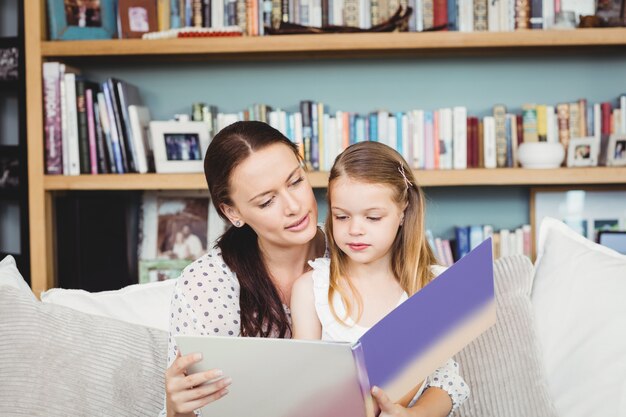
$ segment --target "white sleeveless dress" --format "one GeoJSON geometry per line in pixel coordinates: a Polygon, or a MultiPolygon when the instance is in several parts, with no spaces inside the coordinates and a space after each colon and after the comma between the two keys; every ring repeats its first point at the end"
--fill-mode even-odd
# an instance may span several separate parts
{"type": "MultiPolygon", "coordinates": [[[[328,300],[330,267],[330,259],[326,258],[320,258],[308,262],[313,269],[312,277],[315,305],[316,311],[322,327],[322,340],[329,341],[339,341],[352,343],[357,341],[369,328],[356,324],[350,317],[346,321],[349,325],[349,327],[336,320],[331,311],[328,300]]],[[[345,306],[337,292],[333,297],[333,306],[335,311],[339,317],[344,317],[346,310],[345,306]]],[[[424,382],[410,403],[409,407],[413,405],[430,384],[431,375],[424,382]]],[[[444,367],[447,375],[453,371],[457,373],[458,365],[451,360],[444,367]]],[[[449,393],[453,401],[453,406],[458,393],[451,393],[447,388],[438,384],[434,384],[434,386],[441,387],[449,393]]],[[[398,302],[399,305],[408,299],[408,294],[404,292],[398,302]]],[[[436,276],[446,268],[437,266],[433,267],[436,276]]]]}

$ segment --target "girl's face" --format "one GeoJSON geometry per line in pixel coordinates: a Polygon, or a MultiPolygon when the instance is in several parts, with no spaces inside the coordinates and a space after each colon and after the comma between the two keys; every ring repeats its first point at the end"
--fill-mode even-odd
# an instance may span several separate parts
{"type": "Polygon", "coordinates": [[[368,264],[386,259],[390,262],[390,250],[403,218],[403,207],[394,200],[392,188],[385,185],[362,182],[351,179],[346,176],[342,176],[333,181],[331,188],[331,200],[332,229],[334,239],[341,250],[354,262],[368,264]]]}
{"type": "Polygon", "coordinates": [[[292,150],[282,144],[275,144],[255,152],[234,169],[230,180],[232,207],[224,206],[223,210],[233,224],[240,221],[252,227],[260,238],[271,244],[283,247],[306,244],[314,238],[317,231],[317,205],[312,189],[304,171],[292,150]]]}

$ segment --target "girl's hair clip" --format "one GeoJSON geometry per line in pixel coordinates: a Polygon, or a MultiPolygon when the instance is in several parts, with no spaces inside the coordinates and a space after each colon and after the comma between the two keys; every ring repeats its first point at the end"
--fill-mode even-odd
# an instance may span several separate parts
{"type": "Polygon", "coordinates": [[[404,167],[401,163],[398,168],[398,170],[402,176],[404,180],[406,187],[407,190],[411,187],[413,186],[411,182],[408,179],[405,173],[404,167]]]}

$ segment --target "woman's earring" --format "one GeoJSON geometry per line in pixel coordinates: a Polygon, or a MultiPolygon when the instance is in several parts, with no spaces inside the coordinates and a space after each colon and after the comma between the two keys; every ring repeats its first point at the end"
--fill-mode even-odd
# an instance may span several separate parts
{"type": "Polygon", "coordinates": [[[234,223],[234,224],[236,227],[240,227],[241,226],[241,222],[239,220],[234,223]]]}

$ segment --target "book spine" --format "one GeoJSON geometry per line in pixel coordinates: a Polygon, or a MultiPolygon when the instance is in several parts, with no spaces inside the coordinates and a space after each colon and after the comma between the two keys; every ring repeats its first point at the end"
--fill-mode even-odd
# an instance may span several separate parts
{"type": "Polygon", "coordinates": [[[470,248],[469,235],[468,227],[455,227],[455,236],[457,241],[456,244],[457,254],[458,260],[462,258],[470,252],[470,248]]]}
{"type": "Polygon", "coordinates": [[[579,106],[577,102],[569,103],[569,125],[570,139],[575,138],[581,138],[580,131],[580,115],[579,106]]]}
{"type": "Polygon", "coordinates": [[[111,138],[109,121],[104,92],[99,92],[97,95],[98,108],[100,121],[104,138],[105,148],[107,153],[108,161],[108,165],[111,173],[117,173],[117,167],[111,138]]]}
{"type": "Polygon", "coordinates": [[[302,126],[303,138],[304,156],[304,160],[306,165],[309,170],[313,168],[312,164],[311,153],[312,129],[311,106],[311,101],[301,101],[300,106],[300,111],[302,115],[302,126]]]}
{"type": "Polygon", "coordinates": [[[170,0],[157,0],[157,5],[158,27],[158,31],[170,30],[170,0]]]}
{"type": "Polygon", "coordinates": [[[90,166],[90,170],[91,174],[98,174],[98,157],[96,141],[96,136],[94,119],[93,112],[93,90],[88,88],[85,92],[86,114],[87,118],[88,138],[89,148],[90,166]]]}
{"type": "MultiPolygon", "coordinates": [[[[138,172],[137,163],[138,156],[135,148],[128,110],[128,106],[131,104],[138,104],[138,93],[135,87],[128,84],[122,81],[116,82],[118,97],[119,96],[121,128],[127,150],[129,165],[131,172],[138,172]],[[131,99],[129,90],[134,91],[134,98],[135,102],[130,102],[131,99]]],[[[201,119],[201,106],[199,106],[199,116],[201,119]]]]}
{"type": "Polygon", "coordinates": [[[98,159],[98,168],[99,172],[105,174],[109,173],[109,169],[110,163],[106,149],[106,142],[104,134],[101,123],[99,107],[97,100],[95,97],[93,105],[94,120],[96,135],[96,139],[98,159]]]}
{"type": "Polygon", "coordinates": [[[557,117],[559,136],[559,140],[566,148],[570,138],[569,123],[569,118],[570,114],[569,110],[569,106],[567,103],[557,104],[557,117]]]}
{"type": "Polygon", "coordinates": [[[506,108],[502,105],[495,105],[493,111],[493,115],[495,123],[496,147],[496,155],[497,167],[505,167],[506,165],[507,148],[506,135],[506,108]]]}
{"type": "Polygon", "coordinates": [[[63,174],[63,164],[62,131],[61,100],[60,65],[56,62],[44,62],[43,68],[44,108],[45,119],[44,124],[46,174],[54,175],[63,174]]]}
{"type": "Polygon", "coordinates": [[[448,15],[447,0],[433,0],[433,27],[441,27],[446,28],[447,31],[448,15]]]}
{"type": "Polygon", "coordinates": [[[356,27],[360,27],[359,10],[359,0],[344,0],[344,22],[345,26],[356,27]]]}
{"type": "Polygon", "coordinates": [[[453,121],[454,125],[453,129],[454,141],[453,145],[454,149],[453,153],[454,163],[453,165],[454,169],[467,169],[467,108],[463,107],[455,107],[453,110],[453,121]]]}
{"type": "Polygon", "coordinates": [[[80,174],[87,174],[91,171],[90,166],[89,141],[88,134],[87,119],[85,103],[85,81],[81,78],[76,78],[76,104],[78,131],[80,170],[80,174]]]}
{"type": "Polygon", "coordinates": [[[78,132],[78,125],[76,99],[76,75],[70,73],[65,75],[67,111],[68,141],[68,155],[69,175],[80,175],[80,158],[78,132]]]}
{"type": "Polygon", "coordinates": [[[109,88],[113,114],[109,120],[115,123],[111,123],[111,128],[117,132],[117,136],[120,149],[124,172],[131,172],[129,160],[130,156],[127,153],[127,146],[125,142],[123,123],[120,106],[120,102],[116,87],[117,81],[111,78],[107,80],[109,88]]]}
{"type": "Polygon", "coordinates": [[[530,0],[515,0],[515,28],[519,30],[530,29],[530,0]]]}
{"type": "Polygon", "coordinates": [[[423,0],[423,29],[425,30],[432,29],[434,25],[434,0],[423,0]]]}
{"type": "Polygon", "coordinates": [[[193,27],[195,27],[199,28],[203,27],[203,12],[202,14],[203,6],[203,0],[193,0],[192,3],[192,13],[193,27]]]}
{"type": "Polygon", "coordinates": [[[311,117],[312,134],[311,139],[311,163],[314,170],[319,170],[319,126],[317,106],[317,102],[312,102],[310,111],[311,117]]]}
{"type": "MultiPolygon", "coordinates": [[[[447,13],[448,17],[448,29],[451,31],[455,31],[459,30],[458,19],[458,7],[457,0],[447,0],[447,9],[448,9],[447,13]]],[[[416,28],[423,25],[416,23],[416,28]]],[[[421,12],[418,18],[421,19],[421,12]]]]}
{"type": "Polygon", "coordinates": [[[179,7],[180,5],[179,0],[171,0],[170,3],[170,28],[173,29],[180,28],[181,26],[180,13],[179,7]]]}
{"type": "Polygon", "coordinates": [[[532,104],[527,104],[522,106],[523,130],[523,134],[524,142],[536,142],[539,140],[538,131],[538,120],[537,107],[532,104]]]}
{"type": "MultiPolygon", "coordinates": [[[[543,6],[542,2],[545,0],[530,0],[530,7],[531,11],[530,24],[531,29],[543,29],[543,6]]],[[[546,0],[544,1],[550,1],[546,0]]]]}
{"type": "Polygon", "coordinates": [[[493,116],[487,116],[483,118],[484,130],[484,162],[485,168],[493,169],[497,167],[496,147],[495,124],[495,120],[493,116]]]}
{"type": "Polygon", "coordinates": [[[536,107],[537,125],[537,133],[538,141],[544,142],[547,141],[548,129],[548,124],[547,105],[539,105],[536,107]]]}
{"type": "Polygon", "coordinates": [[[488,31],[488,0],[474,0],[474,31],[488,31]]]}
{"type": "Polygon", "coordinates": [[[587,99],[581,99],[578,101],[579,113],[579,131],[580,137],[588,137],[587,130],[587,99]]]}
{"type": "Polygon", "coordinates": [[[67,99],[66,92],[65,69],[62,63],[60,73],[60,95],[61,129],[62,147],[63,175],[70,175],[69,162],[69,147],[68,140],[67,99]]]}
{"type": "Polygon", "coordinates": [[[108,81],[102,84],[106,106],[108,119],[108,124],[116,168],[117,173],[122,173],[127,172],[123,163],[122,154],[122,148],[119,140],[114,111],[113,108],[113,99],[111,95],[110,87],[108,81]]]}

